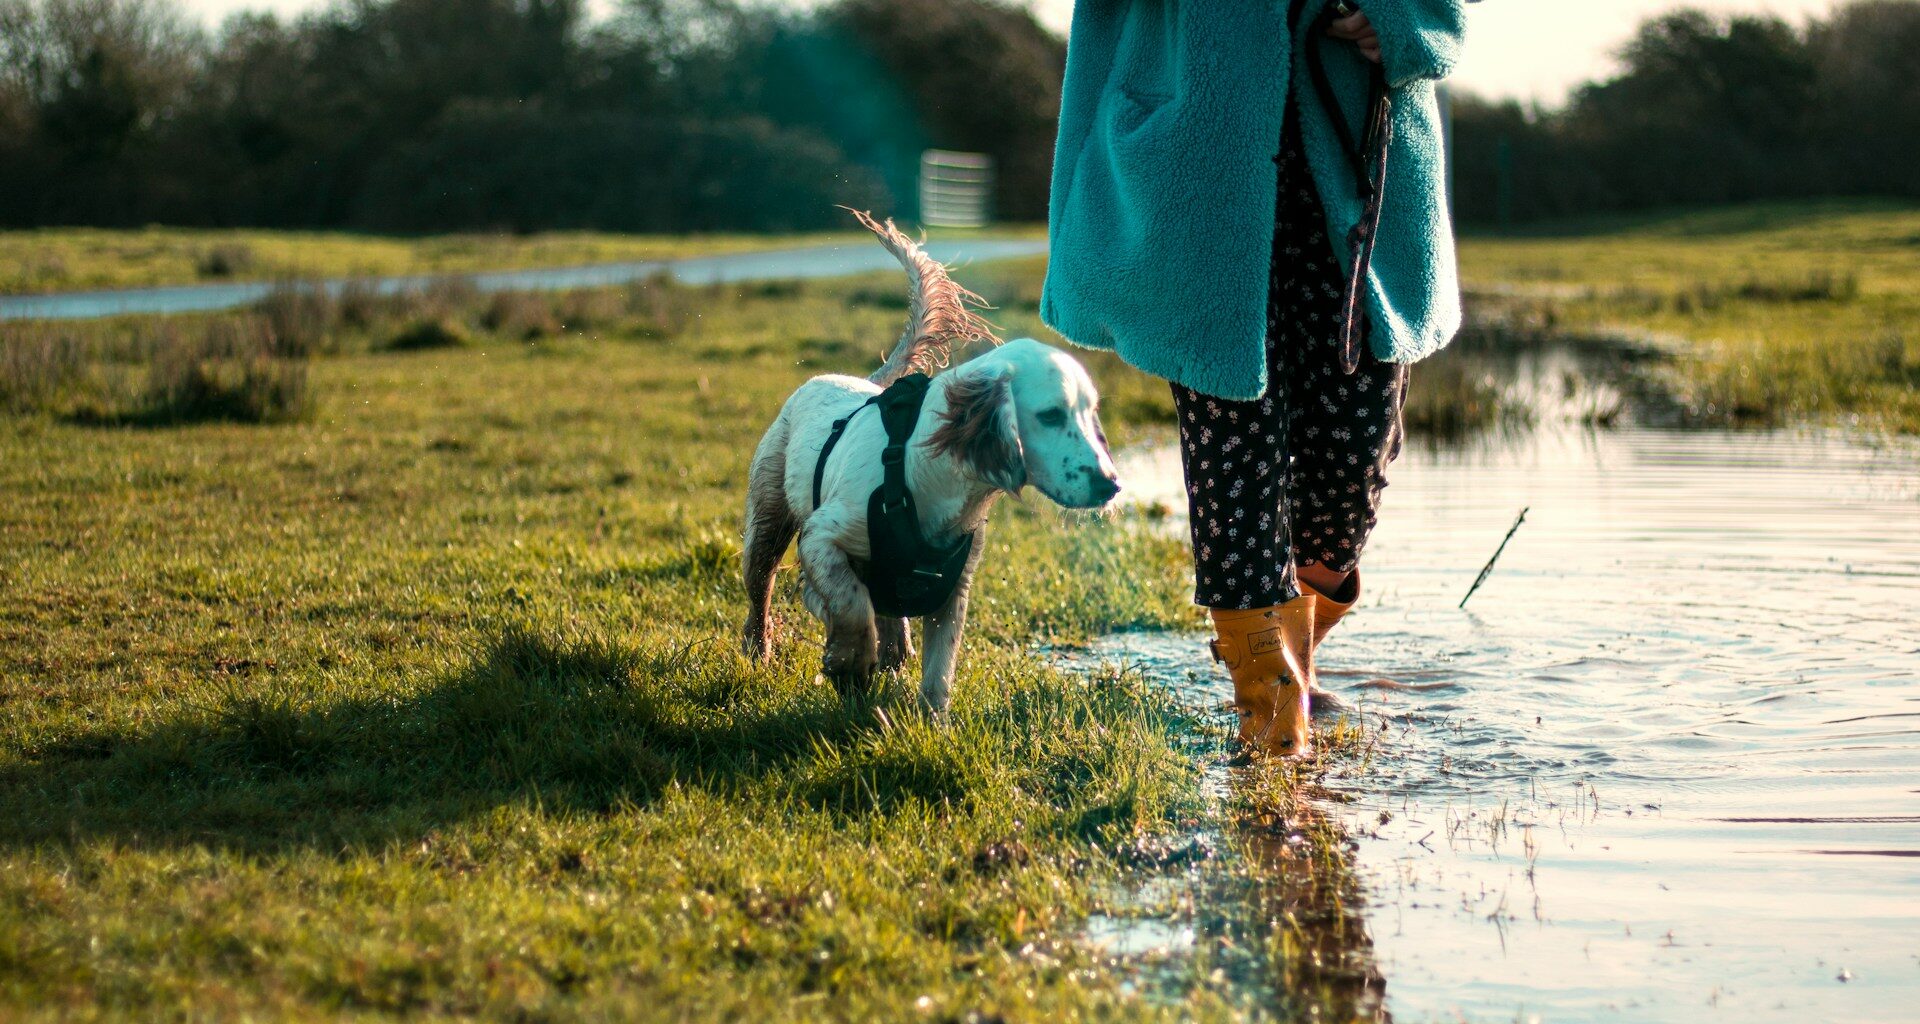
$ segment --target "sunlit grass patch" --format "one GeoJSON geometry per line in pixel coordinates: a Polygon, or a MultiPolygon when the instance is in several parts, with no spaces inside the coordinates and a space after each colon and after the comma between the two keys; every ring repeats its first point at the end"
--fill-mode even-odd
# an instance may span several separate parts
{"type": "Polygon", "coordinates": [[[1192,764],[1167,746],[1179,713],[1151,689],[1088,686],[1043,670],[1025,656],[988,652],[947,724],[918,715],[899,680],[872,698],[843,699],[790,659],[765,671],[723,654],[592,636],[510,631],[414,686],[353,696],[233,683],[137,726],[58,728],[0,769],[20,815],[0,829],[20,950],[12,985],[62,982],[68,998],[144,978],[159,990],[208,996],[216,983],[253,1005],[338,1006],[438,1014],[567,1007],[569,1013],[672,1009],[701,1017],[774,1011],[809,993],[826,993],[862,1015],[910,1007],[922,998],[1023,1014],[1128,1001],[1079,951],[1062,944],[1036,959],[1020,952],[1079,912],[1084,885],[1114,870],[1104,851],[1190,800],[1192,764]],[[105,944],[67,930],[73,914],[105,925],[105,944]],[[166,958],[148,960],[159,928],[179,933],[166,958]],[[77,868],[89,881],[83,890],[57,881],[77,868]],[[233,961],[234,942],[259,951],[233,961]]]}
{"type": "MultiPolygon", "coordinates": [[[[850,281],[775,295],[736,287],[544,297],[561,321],[593,320],[594,330],[531,341],[485,328],[485,302],[446,304],[473,335],[469,346],[387,352],[387,331],[428,307],[363,295],[284,307],[326,326],[306,361],[314,410],[290,424],[184,423],[166,431],[107,429],[43,411],[1,416],[0,582],[0,907],[0,1000],[10,1012],[144,1017],[178,1005],[292,1019],[361,1014],[735,1018],[1108,1015],[1208,1017],[1228,1012],[1201,984],[1178,1006],[1149,1006],[1070,936],[1094,885],[1124,869],[1113,851],[1192,813],[1197,783],[1185,712],[1143,682],[1078,678],[1041,665],[1032,642],[1186,621],[1179,544],[1128,520],[1063,515],[1035,496],[997,516],[949,720],[925,718],[910,674],[849,700],[816,681],[820,633],[782,574],[780,653],[759,667],[737,655],[740,488],[757,434],[797,382],[823,369],[862,371],[899,330],[899,310],[849,307],[850,281]]],[[[85,327],[86,368],[144,380],[157,321],[85,327]]],[[[210,336],[214,319],[276,338],[267,312],[165,322],[187,339],[210,336]]]]}

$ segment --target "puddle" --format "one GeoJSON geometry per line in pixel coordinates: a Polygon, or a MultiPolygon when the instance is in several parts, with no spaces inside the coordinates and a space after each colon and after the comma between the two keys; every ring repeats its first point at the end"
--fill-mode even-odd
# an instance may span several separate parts
{"type": "Polygon", "coordinates": [[[1185,952],[1195,945],[1195,931],[1193,927],[1152,917],[1122,917],[1105,914],[1089,915],[1083,936],[1084,941],[1101,952],[1120,957],[1167,956],[1185,952]]]}
{"type": "Polygon", "coordinates": [[[1128,634],[1083,647],[1046,651],[1068,670],[1096,674],[1126,671],[1168,686],[1212,724],[1192,737],[1191,752],[1202,765],[1201,795],[1212,807],[1181,834],[1146,841],[1133,857],[1142,870],[1117,890],[1107,892],[1078,938],[1126,972],[1128,990],[1172,1006],[1196,979],[1257,1017],[1277,1013],[1284,1019],[1378,1020],[1383,983],[1357,909],[1363,902],[1339,825],[1258,769],[1236,763],[1227,744],[1235,720],[1222,699],[1221,683],[1196,667],[1191,653],[1199,638],[1171,638],[1164,634],[1128,634]]]}
{"type": "MultiPolygon", "coordinates": [[[[1380,731],[1367,769],[1328,779],[1321,809],[1352,833],[1372,953],[1394,1019],[1773,1020],[1910,1018],[1920,992],[1920,445],[1868,444],[1827,434],[1682,432],[1633,427],[1589,432],[1551,426],[1459,449],[1410,445],[1395,470],[1367,563],[1363,605],[1321,651],[1322,682],[1380,731]],[[1455,607],[1522,507],[1532,512],[1465,612],[1455,607]]],[[[1195,637],[1141,634],[1109,638],[1081,656],[1130,664],[1206,707],[1227,694],[1195,637]]],[[[1121,467],[1134,501],[1184,509],[1177,453],[1169,448],[1129,452],[1121,467]]]]}
{"type": "MultiPolygon", "coordinates": [[[[823,278],[898,268],[894,256],[868,240],[771,251],[469,274],[407,275],[354,280],[382,296],[420,291],[443,279],[466,280],[482,293],[513,290],[558,291],[621,285],[666,273],[682,284],[695,285],[779,279],[823,278]]],[[[43,319],[70,320],[137,314],[171,314],[225,310],[260,302],[277,286],[272,282],[241,282],[19,296],[0,295],[0,320],[43,319]]],[[[1043,254],[1048,246],[1044,240],[979,238],[927,243],[928,254],[948,265],[1043,254]]],[[[321,282],[321,287],[336,295],[350,283],[343,279],[321,282]]]]}

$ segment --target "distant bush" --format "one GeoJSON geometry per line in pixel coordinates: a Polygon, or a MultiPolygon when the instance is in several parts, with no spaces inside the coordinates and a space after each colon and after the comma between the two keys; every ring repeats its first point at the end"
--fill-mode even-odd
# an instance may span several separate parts
{"type": "Polygon", "coordinates": [[[233,243],[213,247],[201,254],[196,266],[197,273],[204,278],[229,278],[250,272],[258,265],[257,257],[252,247],[243,243],[233,243]]]}
{"type": "Polygon", "coordinates": [[[463,313],[480,301],[481,293],[472,280],[459,276],[435,277],[421,292],[405,293],[398,297],[397,308],[415,312],[423,311],[434,316],[453,316],[463,313]]]}
{"type": "Polygon", "coordinates": [[[345,282],[341,287],[336,298],[338,320],[341,326],[362,331],[368,330],[387,315],[396,302],[383,296],[371,282],[356,279],[345,282]]]}
{"type": "Polygon", "coordinates": [[[643,319],[646,333],[659,338],[673,337],[685,331],[700,305],[696,293],[675,281],[671,275],[663,273],[626,286],[626,307],[643,319]]]}
{"type": "Polygon", "coordinates": [[[625,317],[629,311],[624,293],[607,289],[593,289],[563,293],[558,299],[560,328],[567,331],[585,333],[616,323],[625,317]]]}
{"type": "Polygon", "coordinates": [[[162,426],[202,422],[279,423],[305,418],[313,408],[305,354],[284,354],[265,318],[249,314],[175,322],[167,319],[145,323],[131,331],[116,325],[87,324],[69,328],[43,324],[0,323],[0,411],[18,415],[42,414],[102,425],[162,426]]]}
{"type": "Polygon", "coordinates": [[[159,424],[223,421],[246,423],[276,423],[304,418],[312,409],[305,362],[259,354],[241,358],[228,358],[188,345],[162,351],[150,366],[148,384],[137,405],[121,418],[128,421],[159,424]]]}
{"type": "MultiPolygon", "coordinates": [[[[769,39],[811,33],[814,17],[726,0],[632,4],[606,24],[586,26],[578,0],[379,0],[333,5],[292,23],[250,14],[230,19],[212,37],[196,30],[174,0],[5,0],[0,5],[0,225],[246,224],[407,230],[595,228],[632,231],[793,230],[841,224],[835,203],[895,209],[874,154],[848,151],[875,135],[859,130],[861,98],[846,89],[900,92],[889,80],[796,82],[791,66],[765,60],[769,39]]],[[[220,279],[255,272],[254,253],[236,246],[209,251],[198,262],[202,276],[220,279]]]]}
{"type": "Polygon", "coordinates": [[[534,293],[509,291],[495,294],[482,315],[481,324],[488,331],[508,337],[523,340],[532,340],[560,333],[561,326],[548,297],[534,293]]]}
{"type": "Polygon", "coordinates": [[[1853,0],[1801,30],[1772,15],[1717,15],[1685,8],[1647,20],[1621,53],[1618,74],[1578,88],[1562,110],[1541,110],[1459,96],[1455,104],[1455,210],[1464,222],[1501,224],[1662,207],[1828,196],[1920,196],[1920,164],[1911,158],[1912,140],[1920,135],[1920,4],[1910,0],[1853,0]]]}
{"type": "Polygon", "coordinates": [[[268,326],[268,344],[276,357],[302,358],[323,350],[340,324],[340,306],[322,285],[312,283],[284,282],[274,286],[257,307],[268,326]]]}
{"type": "MultiPolygon", "coordinates": [[[[861,41],[910,98],[916,126],[928,145],[987,153],[996,159],[996,215],[1005,219],[1044,220],[1047,212],[1055,133],[1065,65],[1065,41],[1037,22],[1029,6],[995,0],[843,0],[823,7],[820,21],[861,41]]],[[[876,130],[896,130],[882,123],[876,130]]],[[[917,170],[917,149],[911,154],[917,170]]]]}
{"type": "Polygon", "coordinates": [[[389,340],[386,347],[394,351],[415,351],[462,347],[472,343],[472,334],[460,320],[444,316],[417,320],[408,324],[389,340]]]}
{"type": "Polygon", "coordinates": [[[844,213],[834,205],[885,206],[888,197],[875,178],[814,132],[785,128],[761,118],[737,117],[715,120],[664,120],[626,113],[568,113],[530,104],[464,105],[448,111],[417,139],[399,146],[370,171],[354,220],[369,228],[427,231],[479,228],[510,231],[587,228],[627,231],[805,230],[844,226],[844,213]]]}
{"type": "Polygon", "coordinates": [[[0,411],[27,413],[55,407],[84,381],[88,362],[86,344],[71,333],[40,324],[0,320],[0,411]]]}

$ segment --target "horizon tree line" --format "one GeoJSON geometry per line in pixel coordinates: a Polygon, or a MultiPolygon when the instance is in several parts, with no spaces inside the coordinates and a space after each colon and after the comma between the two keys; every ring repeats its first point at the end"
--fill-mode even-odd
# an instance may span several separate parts
{"type": "MultiPolygon", "coordinates": [[[[584,229],[635,231],[797,230],[845,226],[840,202],[914,220],[918,154],[928,146],[985,152],[997,160],[996,211],[1003,220],[1044,220],[1065,45],[1020,5],[1002,0],[833,0],[805,12],[754,0],[624,0],[610,18],[588,19],[581,0],[343,0],[295,19],[242,13],[207,31],[171,0],[0,0],[0,226],[175,224],[413,232],[584,229]]],[[[1769,15],[1718,16],[1685,9],[1647,20],[1621,52],[1618,71],[1549,110],[1455,93],[1455,208],[1465,224],[1509,224],[1684,205],[1832,196],[1920,197],[1920,166],[1906,157],[1920,130],[1920,0],[1854,0],[1799,29],[1769,15]]]]}

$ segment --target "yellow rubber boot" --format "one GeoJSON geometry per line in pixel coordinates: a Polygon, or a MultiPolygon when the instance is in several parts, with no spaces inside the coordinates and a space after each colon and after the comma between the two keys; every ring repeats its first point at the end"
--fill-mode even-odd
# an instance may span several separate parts
{"type": "Polygon", "coordinates": [[[1310,591],[1283,605],[1247,610],[1211,610],[1216,634],[1211,646],[1215,659],[1227,665],[1235,690],[1234,705],[1240,720],[1239,738],[1246,751],[1273,756],[1305,756],[1311,753],[1309,689],[1312,677],[1312,638],[1314,630],[1315,595],[1310,591]]]}
{"type": "Polygon", "coordinates": [[[1303,584],[1304,588],[1315,595],[1314,623],[1312,646],[1315,651],[1333,628],[1356,604],[1360,594],[1360,575],[1356,568],[1335,594],[1328,594],[1303,584]]]}

